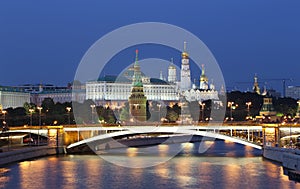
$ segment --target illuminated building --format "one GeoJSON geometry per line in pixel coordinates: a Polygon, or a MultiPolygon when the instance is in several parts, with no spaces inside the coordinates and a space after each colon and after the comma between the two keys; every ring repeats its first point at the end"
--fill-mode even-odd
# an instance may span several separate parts
{"type": "Polygon", "coordinates": [[[131,93],[128,100],[129,102],[130,115],[139,121],[146,121],[147,118],[146,113],[146,105],[147,99],[145,95],[144,95],[142,79],[140,68],[138,61],[138,50],[136,50],[136,58],[134,66],[134,74],[133,78],[132,87],[131,93]]]}
{"type": "Polygon", "coordinates": [[[171,59],[171,63],[169,67],[168,68],[168,82],[171,83],[175,83],[177,78],[176,73],[176,68],[173,63],[173,59],[171,59]]]}
{"type": "Polygon", "coordinates": [[[202,65],[202,73],[200,77],[200,85],[198,89],[195,84],[194,84],[192,89],[186,90],[182,93],[186,100],[190,102],[193,101],[198,101],[200,102],[211,99],[212,100],[219,100],[218,93],[215,89],[215,86],[211,83],[209,87],[208,80],[208,79],[205,73],[204,65],[202,65]]]}
{"type": "Polygon", "coordinates": [[[261,93],[260,94],[260,89],[258,83],[258,79],[256,75],[255,75],[254,79],[253,92],[254,92],[260,95],[261,93]]]}
{"type": "Polygon", "coordinates": [[[276,117],[277,112],[274,109],[272,101],[272,98],[268,97],[264,97],[263,100],[263,104],[259,113],[259,116],[256,116],[257,119],[261,119],[268,122],[275,121],[277,120],[277,115],[276,117]]]}
{"type": "Polygon", "coordinates": [[[297,101],[298,107],[296,115],[296,118],[300,118],[300,100],[297,101]]]}
{"type": "Polygon", "coordinates": [[[82,86],[82,88],[76,88],[72,89],[71,87],[57,87],[53,85],[47,84],[45,85],[39,84],[38,89],[36,86],[32,85],[25,90],[30,93],[30,102],[40,106],[44,100],[44,99],[49,98],[53,99],[54,103],[62,103],[74,101],[79,102],[83,102],[85,99],[85,90],[82,86]]]}
{"type": "Polygon", "coordinates": [[[30,94],[25,92],[26,91],[17,88],[11,87],[2,87],[4,86],[0,87],[0,105],[3,109],[12,108],[23,107],[23,106],[25,102],[29,103],[30,101],[30,94]]]}
{"type": "Polygon", "coordinates": [[[190,89],[191,87],[191,76],[189,64],[189,55],[186,50],[186,42],[184,42],[184,49],[181,56],[182,56],[181,65],[181,74],[180,87],[180,91],[185,91],[190,89]]]}
{"type": "MultiPolygon", "coordinates": [[[[143,85],[143,91],[148,101],[164,101],[166,104],[179,102],[181,97],[185,97],[186,101],[202,101],[211,99],[214,100],[219,100],[218,93],[212,83],[209,86],[208,78],[205,74],[204,65],[202,68],[202,73],[200,77],[200,86],[191,88],[191,80],[189,64],[189,56],[186,50],[186,43],[184,43],[184,49],[181,55],[182,58],[181,63],[181,76],[180,74],[181,81],[177,81],[176,69],[172,59],[168,69],[167,82],[163,78],[161,73],[160,75],[160,79],[147,77],[141,72],[141,81],[143,85]]],[[[110,76],[108,75],[101,77],[96,81],[90,81],[86,82],[86,99],[91,99],[98,105],[110,104],[113,109],[121,107],[128,99],[131,94],[133,76],[135,68],[131,67],[119,76],[110,76]]]]}

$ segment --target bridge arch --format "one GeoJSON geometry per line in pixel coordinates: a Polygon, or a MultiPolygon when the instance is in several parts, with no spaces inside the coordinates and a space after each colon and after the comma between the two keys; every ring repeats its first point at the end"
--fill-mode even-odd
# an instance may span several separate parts
{"type": "Polygon", "coordinates": [[[135,134],[144,134],[161,133],[165,133],[184,134],[197,136],[201,136],[211,138],[219,139],[229,141],[235,143],[244,145],[249,146],[260,150],[263,148],[259,145],[255,144],[248,141],[233,137],[213,132],[195,130],[193,129],[187,129],[189,128],[184,129],[179,127],[155,127],[151,128],[149,127],[146,129],[137,130],[133,131],[129,129],[125,129],[121,131],[116,131],[116,132],[99,135],[79,141],[74,143],[67,146],[67,149],[70,149],[85,145],[88,143],[91,143],[99,141],[103,141],[108,140],[114,137],[118,137],[135,134]]]}

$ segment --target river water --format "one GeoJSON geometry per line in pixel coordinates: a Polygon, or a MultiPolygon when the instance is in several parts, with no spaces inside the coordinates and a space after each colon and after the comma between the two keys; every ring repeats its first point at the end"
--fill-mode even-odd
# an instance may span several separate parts
{"type": "MultiPolygon", "coordinates": [[[[104,153],[101,157],[94,155],[75,155],[53,156],[12,164],[0,169],[0,188],[24,189],[47,188],[55,189],[60,188],[72,189],[93,188],[91,189],[104,188],[164,188],[168,188],[172,189],[181,188],[226,188],[230,189],[239,188],[259,188],[257,189],[266,188],[274,189],[289,188],[300,188],[300,184],[289,180],[287,176],[283,174],[283,169],[279,164],[264,159],[255,153],[255,150],[250,149],[251,153],[219,153],[215,151],[211,153],[197,154],[187,151],[185,151],[174,157],[162,163],[159,162],[159,157],[168,157],[165,152],[163,156],[155,154],[142,155],[138,153],[140,149],[130,148],[125,151],[104,153]],[[156,159],[158,165],[141,168],[129,168],[130,164],[135,165],[150,162],[155,162],[156,159]],[[127,167],[116,165],[115,160],[127,163],[127,167]]],[[[240,149],[237,151],[246,151],[240,149]]]]}

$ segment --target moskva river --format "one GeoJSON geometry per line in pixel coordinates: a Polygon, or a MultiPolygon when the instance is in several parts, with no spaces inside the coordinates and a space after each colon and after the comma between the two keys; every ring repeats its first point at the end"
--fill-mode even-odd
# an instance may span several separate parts
{"type": "Polygon", "coordinates": [[[283,174],[283,169],[279,164],[264,159],[251,148],[245,147],[238,147],[236,151],[232,151],[224,153],[223,151],[210,151],[210,153],[198,154],[193,152],[193,148],[194,144],[184,146],[182,152],[174,157],[169,156],[167,152],[173,145],[160,145],[155,147],[157,152],[152,154],[145,154],[141,148],[129,148],[124,150],[103,152],[101,156],[95,155],[75,155],[53,156],[36,159],[8,165],[0,169],[0,188],[23,189],[35,189],[46,188],[55,189],[60,188],[73,189],[92,188],[90,189],[107,188],[137,189],[147,188],[152,189],[159,188],[163,189],[190,188],[202,188],[206,189],[215,188],[237,189],[256,188],[260,189],[267,188],[273,189],[296,188],[300,188],[300,184],[289,180],[287,176],[283,174]]]}

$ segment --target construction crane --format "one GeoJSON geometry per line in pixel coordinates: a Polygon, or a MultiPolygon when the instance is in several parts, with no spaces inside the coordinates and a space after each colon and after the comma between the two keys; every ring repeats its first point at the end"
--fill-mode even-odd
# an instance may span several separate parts
{"type": "Polygon", "coordinates": [[[293,81],[293,79],[291,78],[279,78],[277,79],[261,79],[264,81],[281,81],[282,82],[282,86],[283,90],[282,89],[283,95],[284,98],[286,95],[286,82],[289,81],[293,81]]]}

